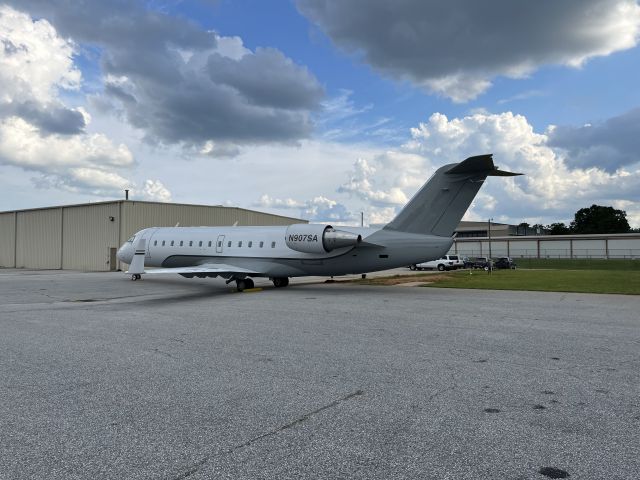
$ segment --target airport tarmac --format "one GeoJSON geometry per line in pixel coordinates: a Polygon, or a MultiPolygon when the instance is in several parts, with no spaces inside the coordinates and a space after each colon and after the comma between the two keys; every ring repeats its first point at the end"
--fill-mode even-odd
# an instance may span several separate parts
{"type": "Polygon", "coordinates": [[[345,283],[299,283],[278,290],[265,281],[257,282],[262,291],[235,293],[220,280],[160,276],[133,282],[120,273],[33,272],[0,269],[0,479],[298,479],[302,478],[397,479],[640,479],[640,297],[632,296],[368,286],[345,283]]]}

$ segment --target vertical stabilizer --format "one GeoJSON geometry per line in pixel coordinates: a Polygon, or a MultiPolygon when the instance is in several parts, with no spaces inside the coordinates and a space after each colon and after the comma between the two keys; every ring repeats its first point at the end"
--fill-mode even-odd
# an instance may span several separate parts
{"type": "Polygon", "coordinates": [[[400,212],[384,229],[420,234],[448,237],[452,235],[483,183],[487,176],[513,176],[522,174],[501,171],[494,165],[491,154],[470,157],[459,163],[446,165],[438,169],[425,185],[421,188],[400,212]]]}

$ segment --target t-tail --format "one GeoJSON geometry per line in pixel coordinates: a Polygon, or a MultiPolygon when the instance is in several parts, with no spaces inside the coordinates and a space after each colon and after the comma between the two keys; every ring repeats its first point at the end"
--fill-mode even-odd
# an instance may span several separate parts
{"type": "Polygon", "coordinates": [[[400,212],[384,229],[389,230],[446,237],[452,236],[457,226],[478,192],[484,181],[489,176],[514,176],[523,174],[501,171],[495,166],[491,154],[470,157],[459,163],[449,164],[439,168],[429,180],[414,196],[400,212]]]}

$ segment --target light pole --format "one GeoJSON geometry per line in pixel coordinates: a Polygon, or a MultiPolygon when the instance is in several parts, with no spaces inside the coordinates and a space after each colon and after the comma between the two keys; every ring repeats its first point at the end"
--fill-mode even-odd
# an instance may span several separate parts
{"type": "Polygon", "coordinates": [[[491,223],[493,220],[493,218],[490,218],[489,221],[489,261],[491,261],[491,223]]]}

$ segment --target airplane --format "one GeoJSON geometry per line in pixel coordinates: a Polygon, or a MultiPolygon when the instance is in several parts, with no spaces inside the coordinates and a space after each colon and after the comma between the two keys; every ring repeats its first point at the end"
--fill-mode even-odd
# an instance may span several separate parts
{"type": "Polygon", "coordinates": [[[415,264],[439,258],[448,252],[452,244],[454,231],[485,180],[488,176],[514,176],[523,174],[499,170],[493,163],[492,153],[470,157],[461,162],[444,165],[437,170],[390,223],[379,229],[373,228],[340,226],[335,228],[327,224],[294,224],[287,226],[155,227],[143,229],[127,240],[117,252],[118,259],[130,266],[127,272],[133,280],[139,280],[142,275],[174,273],[189,278],[224,277],[227,284],[235,281],[238,291],[254,288],[253,278],[266,277],[277,287],[287,287],[290,277],[313,276],[335,276],[366,273],[415,264]]]}

